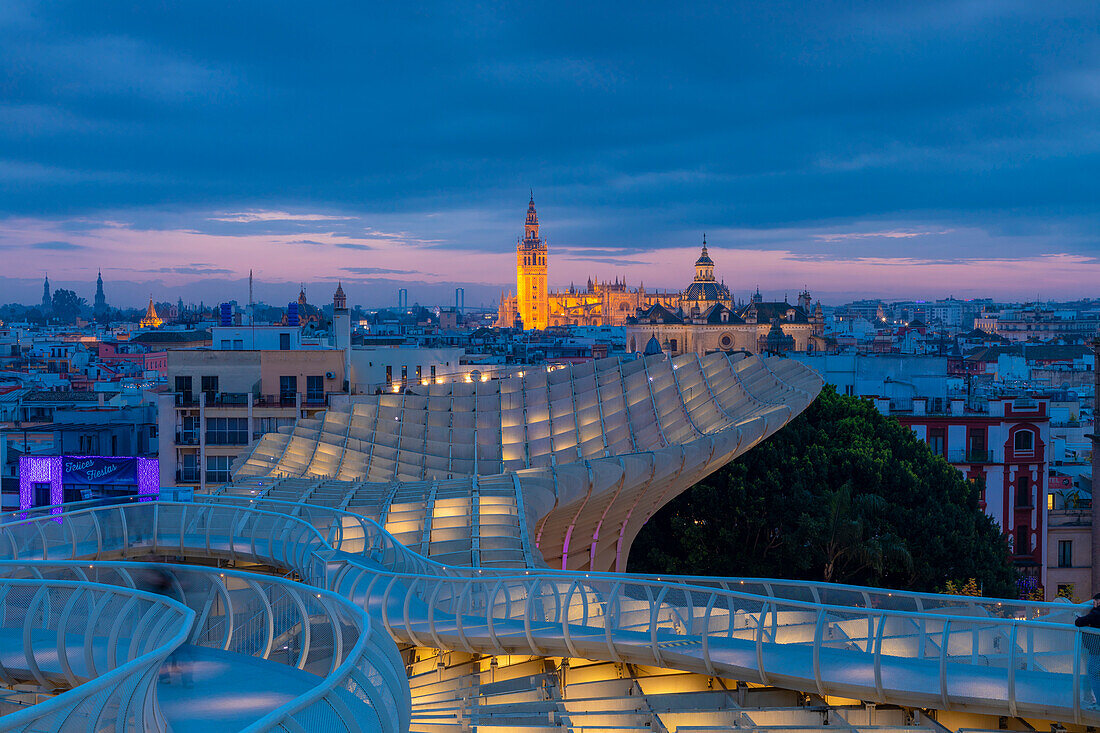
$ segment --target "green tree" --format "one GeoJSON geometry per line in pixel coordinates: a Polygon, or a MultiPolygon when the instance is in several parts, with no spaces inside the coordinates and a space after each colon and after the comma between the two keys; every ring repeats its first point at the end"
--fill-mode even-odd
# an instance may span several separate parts
{"type": "Polygon", "coordinates": [[[986,596],[1015,596],[1015,577],[1007,540],[995,523],[977,506],[979,489],[893,418],[882,415],[867,400],[839,395],[829,386],[807,410],[778,433],[673,500],[650,519],[633,544],[629,565],[631,571],[729,576],[810,579],[928,591],[944,588],[947,582],[975,578],[986,596]]]}
{"type": "Polygon", "coordinates": [[[71,290],[61,289],[56,289],[52,298],[52,307],[54,316],[62,323],[73,323],[86,305],[86,300],[77,296],[75,292],[71,290]]]}

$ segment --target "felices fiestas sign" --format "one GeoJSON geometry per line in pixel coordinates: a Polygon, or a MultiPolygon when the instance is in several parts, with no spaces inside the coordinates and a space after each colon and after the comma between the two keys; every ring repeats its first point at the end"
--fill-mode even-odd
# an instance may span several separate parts
{"type": "Polygon", "coordinates": [[[135,484],[137,480],[136,458],[76,456],[65,458],[63,468],[63,484],[101,485],[110,484],[135,484]]]}

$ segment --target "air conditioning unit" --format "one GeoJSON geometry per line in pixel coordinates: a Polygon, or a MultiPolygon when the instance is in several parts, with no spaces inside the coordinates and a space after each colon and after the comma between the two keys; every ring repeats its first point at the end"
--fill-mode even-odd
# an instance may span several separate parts
{"type": "Polygon", "coordinates": [[[335,379],[336,377],[336,373],[331,371],[329,371],[325,373],[325,377],[328,379],[335,379]]]}

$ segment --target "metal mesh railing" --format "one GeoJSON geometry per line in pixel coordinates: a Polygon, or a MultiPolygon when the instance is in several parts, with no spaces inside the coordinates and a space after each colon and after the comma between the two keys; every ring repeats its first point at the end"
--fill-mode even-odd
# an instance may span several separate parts
{"type": "MultiPolygon", "coordinates": [[[[394,644],[381,626],[345,599],[330,592],[275,577],[223,569],[172,564],[104,561],[84,562],[21,561],[0,563],[0,574],[105,587],[153,589],[190,609],[198,620],[185,636],[189,645],[220,650],[276,662],[317,675],[317,685],[256,721],[249,730],[278,730],[291,720],[309,730],[406,730],[410,714],[403,664],[394,644]],[[316,721],[320,727],[307,726],[303,721],[316,721]]],[[[91,517],[99,521],[106,510],[125,513],[134,507],[92,511],[91,517]]],[[[79,617],[74,625],[77,633],[84,633],[79,617]]]]}
{"type": "Polygon", "coordinates": [[[163,730],[166,726],[157,701],[155,688],[159,669],[166,658],[186,639],[195,613],[175,600],[129,588],[59,579],[20,579],[7,577],[0,579],[0,660],[0,682],[8,686],[64,691],[39,703],[2,717],[0,725],[4,730],[47,730],[132,731],[163,730]]]}
{"type": "MultiPolygon", "coordinates": [[[[721,579],[647,578],[625,575],[535,570],[515,571],[449,567],[429,561],[404,548],[372,520],[314,507],[281,507],[272,501],[253,509],[247,501],[214,499],[192,504],[158,503],[77,510],[3,526],[0,553],[21,560],[74,553],[86,556],[149,552],[236,558],[285,567],[365,609],[395,637],[418,645],[483,653],[564,656],[648,664],[840,696],[924,707],[953,707],[1088,723],[1100,720],[1092,706],[1092,648],[1100,649],[1097,633],[1069,626],[1064,604],[1033,604],[916,594],[895,594],[878,590],[810,584],[796,591],[793,583],[758,581],[721,579]]],[[[232,621],[253,631],[242,636],[240,651],[255,649],[255,616],[232,621]]],[[[347,676],[349,691],[370,687],[370,673],[347,676]]],[[[268,596],[274,610],[290,614],[284,599],[268,596]]],[[[223,627],[216,639],[233,639],[223,627]]]]}

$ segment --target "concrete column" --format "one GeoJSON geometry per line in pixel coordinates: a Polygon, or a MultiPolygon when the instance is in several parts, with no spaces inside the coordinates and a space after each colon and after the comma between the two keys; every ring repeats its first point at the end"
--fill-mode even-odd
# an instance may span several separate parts
{"type": "Polygon", "coordinates": [[[1091,535],[1091,548],[1092,566],[1091,571],[1092,593],[1100,592],[1100,495],[1100,436],[1100,399],[1100,336],[1092,341],[1094,360],[1094,373],[1093,427],[1091,435],[1092,445],[1091,470],[1092,474],[1091,535]]]}

